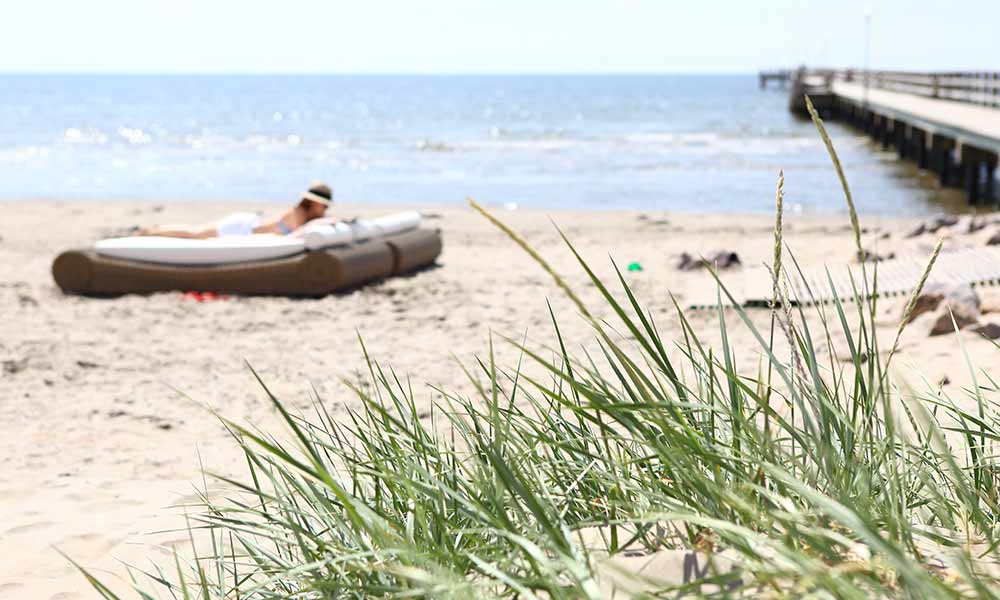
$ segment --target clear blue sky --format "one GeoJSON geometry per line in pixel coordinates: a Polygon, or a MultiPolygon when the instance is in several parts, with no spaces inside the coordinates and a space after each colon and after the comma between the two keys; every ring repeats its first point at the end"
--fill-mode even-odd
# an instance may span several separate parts
{"type": "Polygon", "coordinates": [[[0,22],[0,72],[55,72],[426,73],[503,73],[752,72],[761,67],[801,64],[842,66],[863,64],[865,7],[872,9],[872,67],[908,69],[1000,69],[1000,0],[840,0],[808,1],[778,0],[409,0],[14,0],[6,2],[0,22]]]}

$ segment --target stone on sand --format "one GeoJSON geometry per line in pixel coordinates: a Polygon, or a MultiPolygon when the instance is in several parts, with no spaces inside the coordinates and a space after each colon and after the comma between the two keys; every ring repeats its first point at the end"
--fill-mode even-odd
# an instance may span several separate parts
{"type": "Polygon", "coordinates": [[[925,285],[921,292],[916,298],[914,306],[909,315],[904,314],[907,323],[911,322],[921,315],[936,310],[948,293],[948,288],[944,284],[938,283],[930,283],[925,285]]]}
{"type": "Polygon", "coordinates": [[[950,227],[958,224],[959,220],[955,217],[944,215],[939,215],[931,219],[920,223],[913,229],[907,233],[905,237],[910,238],[919,236],[925,233],[934,233],[943,228],[950,227]]]}
{"type": "Polygon", "coordinates": [[[934,321],[929,331],[930,336],[944,335],[953,332],[956,328],[963,329],[978,322],[980,313],[981,301],[978,295],[971,285],[965,284],[950,289],[936,312],[934,321]]]}
{"type": "Polygon", "coordinates": [[[973,329],[974,332],[983,336],[991,340],[995,340],[1000,339],[1000,324],[990,322],[978,326],[973,329]]]}
{"type": "Polygon", "coordinates": [[[987,224],[984,219],[978,218],[974,215],[971,215],[960,218],[957,228],[960,232],[970,234],[975,233],[985,228],[987,224]]]}

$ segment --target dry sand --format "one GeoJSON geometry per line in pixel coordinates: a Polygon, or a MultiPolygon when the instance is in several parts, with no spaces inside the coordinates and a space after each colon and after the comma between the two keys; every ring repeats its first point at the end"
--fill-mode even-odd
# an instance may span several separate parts
{"type": "MultiPolygon", "coordinates": [[[[132,226],[169,222],[205,222],[242,206],[100,202],[13,202],[0,204],[4,220],[0,238],[0,457],[0,598],[96,598],[56,548],[101,573],[123,573],[118,560],[143,565],[186,539],[186,533],[151,533],[183,525],[181,504],[192,501],[200,482],[199,459],[211,471],[242,476],[240,456],[205,404],[232,418],[271,427],[276,417],[243,361],[253,365],[274,392],[293,407],[308,408],[313,384],[334,413],[357,402],[339,381],[363,368],[358,332],[374,356],[413,378],[421,403],[434,400],[424,382],[462,391],[468,387],[453,356],[467,364],[486,352],[489,333],[528,337],[534,345],[553,341],[545,300],[550,298],[570,344],[592,344],[592,332],[538,266],[480,217],[465,207],[422,208],[433,216],[428,225],[442,228],[446,248],[436,268],[323,299],[243,298],[197,303],[177,293],[97,299],[64,296],[50,279],[50,262],[60,250],[84,245],[132,226]]],[[[772,253],[771,220],[768,216],[643,214],[634,212],[553,212],[497,210],[497,214],[532,242],[603,316],[609,316],[547,218],[551,216],[603,275],[610,276],[609,253],[623,265],[635,261],[645,270],[626,275],[668,339],[679,331],[669,294],[685,305],[708,281],[705,272],[679,273],[673,266],[680,251],[706,253],[723,247],[737,251],[746,266],[764,263],[772,253]]],[[[947,377],[954,393],[970,380],[959,351],[959,336],[978,365],[988,367],[996,355],[994,345],[970,332],[927,339],[927,316],[905,332],[899,366],[917,363],[932,381],[947,377]]],[[[854,256],[846,216],[788,218],[785,236],[803,265],[844,264],[854,256]]],[[[928,255],[934,236],[902,240],[911,222],[865,219],[873,246],[880,227],[892,236],[879,241],[879,252],[928,255]]],[[[758,348],[749,333],[740,327],[732,340],[745,364],[756,365],[758,348]]],[[[880,335],[891,340],[903,304],[900,300],[883,303],[880,335]]],[[[708,310],[690,314],[694,327],[714,341],[718,316],[708,310]]],[[[982,245],[990,229],[973,235],[955,234],[949,246],[982,245]]],[[[382,214],[391,208],[338,207],[345,216],[382,214]]],[[[518,355],[511,347],[499,344],[499,362],[513,365],[518,355]]],[[[766,326],[769,313],[757,309],[753,317],[766,326]]],[[[986,303],[995,302],[995,291],[985,291],[986,303]]],[[[742,270],[727,275],[737,282],[742,270]]]]}

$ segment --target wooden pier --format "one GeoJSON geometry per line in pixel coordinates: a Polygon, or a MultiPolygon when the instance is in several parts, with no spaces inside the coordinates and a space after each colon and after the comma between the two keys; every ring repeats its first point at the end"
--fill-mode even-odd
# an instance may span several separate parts
{"type": "Polygon", "coordinates": [[[763,70],[758,73],[759,84],[761,89],[765,89],[771,81],[776,82],[783,87],[787,87],[787,86],[794,76],[794,72],[792,70],[784,69],[780,69],[776,70],[763,70]]]}
{"type": "Polygon", "coordinates": [[[993,203],[998,200],[996,174],[1000,152],[1000,73],[924,73],[846,70],[815,70],[799,69],[792,77],[790,107],[792,111],[806,116],[804,96],[808,94],[824,119],[839,120],[865,131],[886,149],[895,148],[900,158],[914,160],[919,168],[936,172],[942,186],[964,188],[971,204],[993,203]]]}

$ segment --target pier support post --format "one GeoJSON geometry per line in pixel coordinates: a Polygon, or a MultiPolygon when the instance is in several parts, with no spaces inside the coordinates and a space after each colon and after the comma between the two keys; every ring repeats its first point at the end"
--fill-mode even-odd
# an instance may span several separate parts
{"type": "Polygon", "coordinates": [[[994,178],[998,159],[997,154],[975,147],[963,145],[961,149],[961,157],[962,171],[964,178],[964,184],[970,204],[976,204],[982,199],[992,201],[994,192],[994,178]]]}
{"type": "Polygon", "coordinates": [[[942,187],[946,187],[950,184],[952,179],[951,174],[954,167],[954,163],[951,149],[946,149],[942,151],[940,161],[939,182],[942,187]]]}
{"type": "Polygon", "coordinates": [[[971,205],[977,204],[979,199],[980,179],[980,174],[982,163],[970,160],[962,163],[962,168],[967,198],[971,205]]]}
{"type": "Polygon", "coordinates": [[[872,139],[876,144],[879,143],[882,138],[882,133],[885,123],[881,116],[871,112],[871,121],[870,134],[872,139]]]}
{"type": "Polygon", "coordinates": [[[950,175],[953,167],[952,152],[955,146],[955,141],[951,139],[935,134],[931,135],[931,155],[930,160],[932,169],[938,173],[939,177],[939,182],[942,187],[948,186],[951,180],[950,175]]]}
{"type": "Polygon", "coordinates": [[[996,194],[996,171],[997,165],[995,162],[992,164],[988,164],[987,167],[985,187],[984,198],[989,202],[995,203],[998,200],[996,194]]]}
{"type": "Polygon", "coordinates": [[[889,149],[892,132],[894,128],[893,120],[883,117],[883,126],[881,132],[881,144],[883,151],[887,151],[889,149]]]}
{"type": "Polygon", "coordinates": [[[980,190],[980,197],[987,202],[992,203],[997,200],[996,193],[996,171],[998,164],[998,155],[993,153],[984,153],[979,182],[980,190]]]}
{"type": "Polygon", "coordinates": [[[906,124],[898,120],[894,121],[894,136],[896,144],[898,158],[903,159],[907,158],[910,152],[909,144],[910,143],[906,124]]]}
{"type": "Polygon", "coordinates": [[[928,164],[927,135],[925,131],[915,127],[911,127],[911,140],[912,150],[917,165],[919,169],[927,169],[928,164]]]}

